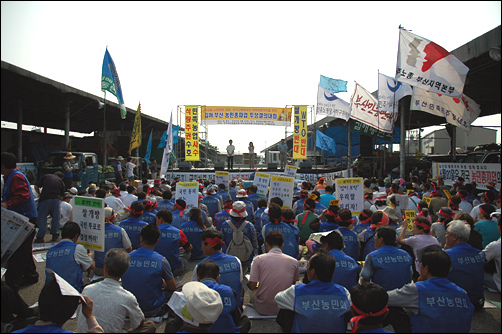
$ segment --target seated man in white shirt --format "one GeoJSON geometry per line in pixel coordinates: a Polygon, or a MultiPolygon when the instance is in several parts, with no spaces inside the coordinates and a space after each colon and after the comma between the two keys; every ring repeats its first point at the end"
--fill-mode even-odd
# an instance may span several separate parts
{"type": "Polygon", "coordinates": [[[105,203],[114,210],[114,212],[124,211],[125,206],[121,199],[120,200],[121,195],[120,191],[118,188],[114,188],[111,193],[112,195],[105,198],[105,203]]]}
{"type": "Polygon", "coordinates": [[[61,228],[64,226],[67,221],[73,221],[73,208],[69,201],[74,197],[70,194],[72,193],[67,192],[64,196],[62,202],[61,200],[60,209],[60,213],[61,215],[59,223],[61,228]]]}

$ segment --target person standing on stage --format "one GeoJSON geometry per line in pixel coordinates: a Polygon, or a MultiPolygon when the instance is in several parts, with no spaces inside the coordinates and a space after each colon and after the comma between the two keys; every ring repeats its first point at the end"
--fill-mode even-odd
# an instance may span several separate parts
{"type": "Polygon", "coordinates": [[[254,169],[255,167],[255,158],[254,147],[253,142],[250,142],[249,145],[248,150],[249,148],[249,167],[250,169],[254,169]]]}
{"type": "Polygon", "coordinates": [[[228,170],[232,170],[233,169],[234,155],[235,147],[232,143],[234,142],[231,140],[229,140],[229,144],[226,149],[227,153],[227,162],[228,170]]]}
{"type": "Polygon", "coordinates": [[[284,139],[281,139],[281,141],[279,145],[278,144],[278,148],[280,152],[280,168],[283,169],[285,168],[287,161],[287,155],[288,147],[284,139]]]}

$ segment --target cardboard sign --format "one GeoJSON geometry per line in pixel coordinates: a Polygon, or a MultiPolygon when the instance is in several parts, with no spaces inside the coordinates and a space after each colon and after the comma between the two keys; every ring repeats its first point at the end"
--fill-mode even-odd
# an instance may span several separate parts
{"type": "Polygon", "coordinates": [[[416,215],[416,212],[413,210],[404,210],[404,213],[405,217],[408,221],[407,230],[411,232],[413,229],[413,223],[415,219],[416,215]]]}
{"type": "Polygon", "coordinates": [[[87,197],[81,196],[75,196],[73,214],[75,222],[80,225],[81,233],[77,242],[77,243],[82,244],[85,248],[94,250],[104,252],[105,237],[104,202],[102,198],[87,197]]]}
{"type": "Polygon", "coordinates": [[[269,174],[261,173],[256,173],[255,176],[253,183],[257,188],[257,194],[262,197],[265,198],[268,191],[269,184],[270,180],[270,176],[269,174]]]}
{"type": "Polygon", "coordinates": [[[349,209],[354,217],[360,214],[364,208],[363,201],[364,201],[363,190],[363,178],[340,178],[335,180],[336,184],[336,196],[339,201],[339,209],[349,209]]]}
{"type": "Polygon", "coordinates": [[[396,214],[398,217],[401,216],[404,211],[408,209],[409,205],[409,199],[408,195],[395,195],[396,199],[396,214]]]}
{"type": "Polygon", "coordinates": [[[284,172],[284,176],[288,177],[292,177],[294,179],[296,178],[296,174],[298,169],[298,167],[289,165],[286,165],[284,172]]]}
{"type": "Polygon", "coordinates": [[[448,190],[443,190],[443,191],[447,197],[449,199],[450,199],[452,195],[451,194],[448,190]]]}
{"type": "Polygon", "coordinates": [[[218,187],[218,185],[223,183],[226,187],[227,191],[229,189],[230,181],[230,177],[229,172],[220,171],[216,171],[215,174],[215,183],[218,187]]]}
{"type": "Polygon", "coordinates": [[[35,227],[34,225],[30,223],[28,218],[11,210],[2,207],[1,210],[1,264],[4,265],[9,258],[19,247],[25,240],[35,227]]]}
{"type": "Polygon", "coordinates": [[[185,201],[188,209],[194,207],[198,207],[198,190],[199,182],[178,182],[176,185],[176,192],[175,199],[181,199],[185,201]]]}
{"type": "Polygon", "coordinates": [[[431,198],[432,197],[427,196],[423,196],[422,200],[426,201],[427,205],[430,206],[431,198]]]}
{"type": "Polygon", "coordinates": [[[294,179],[290,177],[286,177],[273,175],[271,178],[270,187],[269,199],[274,197],[278,197],[282,199],[283,203],[282,208],[287,209],[292,208],[292,202],[294,183],[293,184],[294,179]]]}

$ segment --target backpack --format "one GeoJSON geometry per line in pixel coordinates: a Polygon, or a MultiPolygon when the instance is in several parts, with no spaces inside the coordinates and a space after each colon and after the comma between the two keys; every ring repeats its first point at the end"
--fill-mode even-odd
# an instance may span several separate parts
{"type": "Polygon", "coordinates": [[[233,230],[232,240],[229,243],[226,254],[236,256],[242,262],[247,261],[254,251],[254,247],[253,247],[251,242],[248,237],[244,235],[243,231],[246,226],[249,222],[245,220],[240,227],[236,228],[234,224],[230,221],[227,221],[228,226],[233,230]]]}

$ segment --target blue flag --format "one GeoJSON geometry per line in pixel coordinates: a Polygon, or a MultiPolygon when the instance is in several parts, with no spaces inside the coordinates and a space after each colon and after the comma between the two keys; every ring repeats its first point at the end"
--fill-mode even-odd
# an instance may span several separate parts
{"type": "Polygon", "coordinates": [[[103,61],[102,67],[101,90],[110,92],[117,97],[120,105],[121,114],[121,118],[125,120],[127,113],[122,94],[122,91],[118,74],[114,63],[107,49],[106,49],[103,61]]]}
{"type": "Polygon", "coordinates": [[[175,125],[172,130],[173,132],[173,144],[178,143],[178,139],[179,125],[175,125]]]}
{"type": "MultiPolygon", "coordinates": [[[[180,126],[176,125],[172,127],[173,139],[173,144],[174,144],[178,143],[178,139],[179,127],[180,126]]],[[[161,136],[159,144],[157,148],[164,148],[166,144],[167,130],[161,136]]]]}
{"type": "Polygon", "coordinates": [[[343,92],[347,92],[347,81],[342,80],[338,79],[334,79],[321,75],[320,77],[320,81],[319,85],[328,91],[334,94],[334,93],[343,92]]]}
{"type": "Polygon", "coordinates": [[[153,130],[152,128],[151,132],[147,146],[146,152],[147,150],[147,152],[144,158],[148,165],[149,162],[150,164],[150,159],[152,143],[152,136],[153,130]]]}
{"type": "Polygon", "coordinates": [[[323,150],[331,153],[331,155],[335,155],[336,153],[336,144],[334,139],[324,134],[318,130],[316,130],[316,147],[323,150]]]}

